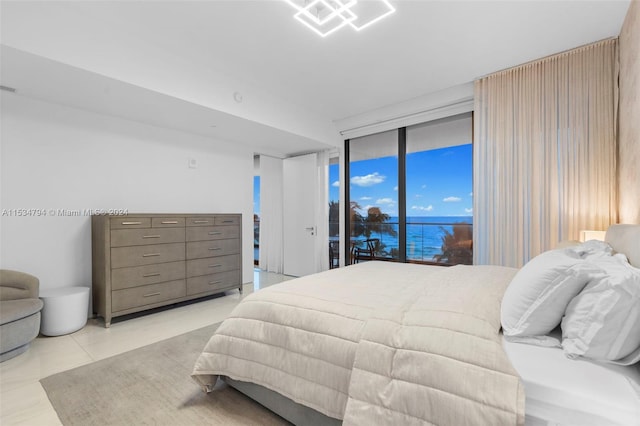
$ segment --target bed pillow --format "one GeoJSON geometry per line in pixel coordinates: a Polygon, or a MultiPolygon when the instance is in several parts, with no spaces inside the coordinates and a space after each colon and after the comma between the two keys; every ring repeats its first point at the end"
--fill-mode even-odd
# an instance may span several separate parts
{"type": "Polygon", "coordinates": [[[563,338],[562,344],[565,354],[570,358],[584,357],[590,359],[627,365],[640,361],[640,270],[631,266],[623,255],[616,255],[611,257],[594,259],[591,262],[601,268],[602,272],[586,286],[582,292],[574,298],[568,306],[562,322],[563,338]]]}
{"type": "Polygon", "coordinates": [[[591,240],[566,248],[569,250],[577,254],[580,258],[585,259],[593,259],[599,257],[607,257],[613,255],[613,249],[607,242],[596,240],[591,240]]]}
{"type": "Polygon", "coordinates": [[[563,315],[568,304],[583,288],[595,272],[600,271],[584,261],[577,253],[568,249],[558,249],[545,252],[535,257],[520,269],[509,285],[502,300],[501,311],[501,321],[505,338],[509,340],[547,346],[555,344],[559,345],[559,341],[545,336],[560,324],[563,315]]]}

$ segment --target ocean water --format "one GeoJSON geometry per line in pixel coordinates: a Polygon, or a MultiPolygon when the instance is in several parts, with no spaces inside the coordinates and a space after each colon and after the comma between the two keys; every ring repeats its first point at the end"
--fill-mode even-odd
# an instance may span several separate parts
{"type": "MultiPolygon", "coordinates": [[[[414,260],[432,261],[434,256],[442,253],[442,238],[444,235],[443,228],[452,233],[453,224],[463,222],[471,225],[474,222],[472,216],[432,216],[430,217],[407,217],[407,259],[414,260]]],[[[383,255],[390,257],[393,250],[398,250],[398,237],[374,232],[370,237],[380,239],[383,246],[383,255]]],[[[399,229],[397,217],[391,217],[388,223],[392,225],[397,234],[399,229]]],[[[364,235],[354,238],[357,242],[362,242],[366,237],[364,235]]],[[[254,246],[254,259],[258,260],[258,248],[254,246]]],[[[254,228],[254,233],[256,237],[255,245],[257,243],[257,235],[254,228]]]]}
{"type": "MultiPolygon", "coordinates": [[[[407,217],[407,259],[416,260],[432,261],[434,256],[442,253],[442,239],[445,234],[443,228],[452,233],[453,224],[463,222],[471,225],[473,220],[472,216],[432,216],[430,217],[407,217]]],[[[393,249],[398,249],[398,237],[386,234],[372,233],[371,238],[379,238],[383,247],[383,252],[390,257],[393,249]]],[[[392,224],[397,234],[398,232],[398,217],[391,217],[388,223],[392,224]]]]}

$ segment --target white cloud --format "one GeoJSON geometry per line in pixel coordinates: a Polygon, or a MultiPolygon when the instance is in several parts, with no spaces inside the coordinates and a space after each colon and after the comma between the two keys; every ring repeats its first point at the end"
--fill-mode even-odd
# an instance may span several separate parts
{"type": "Polygon", "coordinates": [[[473,208],[465,208],[465,212],[471,214],[473,212],[473,208]]]}
{"type": "Polygon", "coordinates": [[[424,196],[420,194],[416,194],[415,197],[416,198],[421,198],[424,196]]]}
{"type": "Polygon", "coordinates": [[[457,202],[461,201],[461,198],[453,196],[451,196],[449,197],[445,198],[444,197],[443,202],[457,202]]]}
{"type": "Polygon", "coordinates": [[[396,186],[392,189],[395,191],[398,191],[398,186],[396,186]]]}
{"type": "Polygon", "coordinates": [[[372,197],[364,196],[360,198],[360,200],[365,201],[372,200],[372,197]]]}
{"type": "Polygon", "coordinates": [[[390,198],[381,198],[376,201],[376,204],[394,204],[394,200],[390,198]]]}
{"type": "Polygon", "coordinates": [[[356,186],[367,187],[382,183],[386,178],[386,176],[381,175],[377,172],[373,172],[375,173],[363,176],[355,176],[351,178],[351,183],[356,186]]]}
{"type": "Polygon", "coordinates": [[[426,189],[427,187],[427,185],[425,184],[421,186],[422,189],[426,189]]]}
{"type": "Polygon", "coordinates": [[[411,209],[415,210],[426,211],[428,212],[433,211],[433,206],[431,205],[424,207],[426,206],[419,206],[415,205],[411,207],[413,208],[411,209]]]}
{"type": "Polygon", "coordinates": [[[336,181],[332,183],[333,188],[334,187],[338,187],[340,186],[340,182],[338,181],[336,181]]]}
{"type": "Polygon", "coordinates": [[[469,195],[470,196],[472,197],[473,196],[473,192],[470,192],[469,195]]]}

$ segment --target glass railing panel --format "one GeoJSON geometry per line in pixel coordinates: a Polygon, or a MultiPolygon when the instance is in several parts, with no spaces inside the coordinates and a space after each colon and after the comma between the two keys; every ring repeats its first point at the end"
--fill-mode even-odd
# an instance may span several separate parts
{"type": "MultiPolygon", "coordinates": [[[[472,264],[473,255],[472,232],[472,224],[466,223],[442,223],[415,222],[406,224],[407,240],[407,261],[443,264],[447,265],[460,264],[472,264]]],[[[363,222],[360,235],[351,235],[352,250],[358,249],[363,250],[367,248],[367,240],[375,239],[375,258],[385,260],[399,260],[399,224],[395,222],[386,222],[382,229],[379,223],[363,222]]]]}
{"type": "MultiPolygon", "coordinates": [[[[473,245],[472,240],[473,228],[472,224],[464,222],[455,223],[435,222],[413,222],[406,225],[407,245],[406,255],[407,261],[414,262],[434,263],[446,265],[465,264],[472,264],[473,258],[473,245]]],[[[352,256],[357,249],[363,250],[367,248],[367,240],[376,239],[375,258],[383,260],[399,260],[399,222],[385,222],[383,227],[378,223],[363,222],[358,228],[359,233],[350,237],[352,252],[352,256]]],[[[330,242],[337,247],[339,235],[330,236],[330,242]]]]}
{"type": "Polygon", "coordinates": [[[456,264],[472,264],[473,257],[472,224],[463,222],[457,223],[442,223],[415,222],[407,224],[407,259],[411,261],[428,262],[451,265],[456,264]]]}

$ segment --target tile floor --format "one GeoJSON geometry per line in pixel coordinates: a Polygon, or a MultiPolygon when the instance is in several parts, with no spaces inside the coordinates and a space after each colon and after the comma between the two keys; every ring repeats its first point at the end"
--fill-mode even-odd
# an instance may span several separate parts
{"type": "Polygon", "coordinates": [[[61,424],[38,380],[42,378],[134,349],[224,320],[243,297],[261,288],[294,278],[287,276],[255,270],[253,283],[244,284],[242,296],[236,291],[228,292],[225,296],[112,323],[110,328],[104,328],[102,319],[90,319],[84,328],[72,334],[55,337],[47,337],[41,336],[35,339],[27,352],[0,364],[0,424],[4,426],[16,425],[43,426],[61,424]]]}

